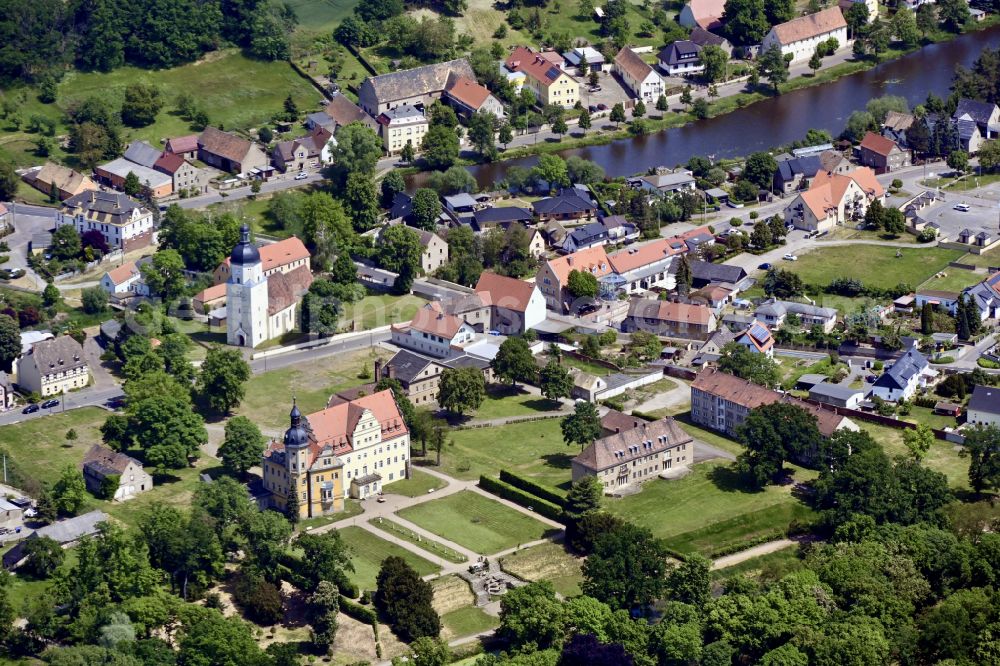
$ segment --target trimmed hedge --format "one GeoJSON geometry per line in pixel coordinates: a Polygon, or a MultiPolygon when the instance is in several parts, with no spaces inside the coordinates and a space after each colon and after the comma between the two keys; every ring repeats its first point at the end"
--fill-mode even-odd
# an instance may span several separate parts
{"type": "Polygon", "coordinates": [[[478,486],[496,495],[532,510],[545,517],[564,523],[565,517],[561,507],[545,499],[538,497],[505,482],[481,474],[478,486]]]}
{"type": "Polygon", "coordinates": [[[499,477],[501,481],[539,497],[561,507],[565,507],[565,497],[557,492],[528,479],[516,475],[505,470],[501,470],[499,477]]]}
{"type": "Polygon", "coordinates": [[[350,617],[368,625],[375,627],[378,621],[377,614],[372,610],[361,605],[345,596],[341,595],[339,604],[340,610],[350,617]]]}
{"type": "Polygon", "coordinates": [[[636,410],[633,410],[630,415],[647,421],[656,421],[660,419],[644,412],[636,410]]]}
{"type": "Polygon", "coordinates": [[[728,546],[717,549],[711,552],[708,558],[712,560],[748,550],[766,543],[786,538],[786,531],[782,530],[766,533],[752,539],[731,544],[728,546]]]}

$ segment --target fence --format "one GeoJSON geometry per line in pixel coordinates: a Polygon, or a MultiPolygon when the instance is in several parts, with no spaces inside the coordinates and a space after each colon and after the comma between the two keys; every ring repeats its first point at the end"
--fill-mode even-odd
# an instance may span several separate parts
{"type": "MultiPolygon", "coordinates": [[[[270,350],[255,352],[252,357],[253,360],[272,357],[293,351],[308,349],[316,347],[332,345],[345,342],[367,336],[372,336],[372,341],[375,342],[375,337],[389,332],[391,328],[390,324],[370,330],[358,332],[346,333],[286,346],[270,350]]],[[[380,336],[378,342],[382,341],[380,336]]]]}
{"type": "MultiPolygon", "coordinates": [[[[900,430],[915,429],[919,424],[877,414],[828,404],[805,398],[804,401],[843,416],[900,430]]],[[[956,432],[950,432],[939,429],[931,428],[936,438],[954,443],[963,444],[965,440],[964,436],[956,432]]]]}

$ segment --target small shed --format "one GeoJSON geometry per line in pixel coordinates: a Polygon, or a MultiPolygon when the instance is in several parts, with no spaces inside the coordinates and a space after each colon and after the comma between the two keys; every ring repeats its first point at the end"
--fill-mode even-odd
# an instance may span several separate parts
{"type": "Polygon", "coordinates": [[[826,375],[807,373],[800,376],[796,383],[796,388],[808,391],[827,380],[826,375]]]}
{"type": "Polygon", "coordinates": [[[934,407],[935,414],[937,414],[954,417],[956,418],[961,415],[962,407],[957,404],[949,402],[937,402],[934,407]]]}

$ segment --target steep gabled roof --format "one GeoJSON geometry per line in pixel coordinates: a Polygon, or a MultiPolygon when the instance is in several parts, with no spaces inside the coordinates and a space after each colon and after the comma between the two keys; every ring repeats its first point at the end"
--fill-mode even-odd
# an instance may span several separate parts
{"type": "Polygon", "coordinates": [[[328,104],[324,107],[323,112],[327,116],[336,122],[337,126],[345,126],[353,122],[360,121],[364,121],[367,117],[363,110],[342,94],[337,93],[332,96],[328,104]]]}
{"type": "Polygon", "coordinates": [[[280,271],[273,273],[267,277],[268,296],[268,316],[272,315],[282,311],[295,304],[308,289],[314,280],[312,274],[307,266],[301,265],[286,273],[280,271]]]}
{"type": "Polygon", "coordinates": [[[132,162],[149,168],[153,167],[162,154],[160,150],[156,148],[144,141],[133,141],[126,149],[124,153],[124,158],[132,162]]]}
{"type": "Polygon", "coordinates": [[[533,51],[529,48],[520,45],[511,52],[505,62],[507,69],[514,72],[523,72],[547,87],[557,80],[564,72],[542,55],[533,51]]]}
{"type": "Polygon", "coordinates": [[[466,76],[474,79],[475,75],[468,61],[464,57],[450,61],[427,65],[411,69],[398,71],[367,78],[361,85],[370,85],[380,103],[413,97],[444,90],[449,78],[453,74],[466,76]]]}
{"type": "Polygon", "coordinates": [[[572,460],[590,470],[599,471],[614,466],[627,464],[634,460],[659,453],[693,441],[692,437],[682,430],[672,417],[666,417],[657,421],[649,422],[642,421],[639,426],[621,431],[596,440],[572,460]]]}
{"type": "Polygon", "coordinates": [[[490,96],[489,90],[475,81],[475,80],[465,76],[456,76],[450,81],[446,91],[449,96],[468,107],[474,110],[480,109],[490,96]]]}
{"type": "Polygon", "coordinates": [[[712,313],[709,308],[701,304],[645,299],[634,299],[630,304],[628,316],[652,322],[661,322],[691,324],[703,326],[708,325],[712,318],[712,313]]]}
{"type": "Polygon", "coordinates": [[[549,260],[547,264],[558,280],[560,285],[565,286],[571,271],[576,270],[583,272],[588,272],[599,278],[610,274],[613,271],[603,245],[594,247],[587,248],[568,255],[549,260]]]}
{"type": "Polygon", "coordinates": [[[725,0],[691,0],[688,4],[694,19],[699,26],[707,31],[720,25],[725,12],[725,0]]]}
{"type": "Polygon", "coordinates": [[[895,142],[888,138],[878,134],[868,131],[864,137],[859,147],[884,157],[888,157],[894,149],[898,148],[895,142]]]}
{"type": "Polygon", "coordinates": [[[142,465],[135,459],[123,453],[117,452],[99,444],[94,444],[85,455],[81,465],[82,469],[89,471],[96,476],[103,477],[122,474],[130,464],[134,464],[141,469],[142,465]]]}
{"type": "Polygon", "coordinates": [[[997,108],[995,104],[987,102],[964,98],[959,100],[953,118],[959,119],[966,115],[973,119],[978,125],[986,125],[997,108]]]}
{"type": "Polygon", "coordinates": [[[409,325],[411,329],[439,336],[447,340],[452,340],[457,334],[465,322],[457,316],[446,314],[438,303],[431,303],[417,310],[409,325]]]}
{"type": "Polygon", "coordinates": [[[787,22],[775,26],[771,29],[782,45],[786,45],[823,35],[833,31],[847,27],[843,14],[839,6],[834,6],[815,13],[793,19],[787,22]]]}
{"type": "Polygon", "coordinates": [[[627,73],[635,80],[641,82],[645,80],[653,71],[652,67],[630,48],[624,47],[617,54],[614,61],[616,65],[627,73]]]}
{"type": "MultiPolygon", "coordinates": [[[[276,267],[285,265],[303,259],[307,258],[311,255],[302,241],[295,236],[291,236],[278,242],[262,245],[258,249],[262,265],[262,270],[266,272],[276,267]]],[[[223,262],[226,266],[230,265],[230,258],[228,256],[223,262]]]]}
{"type": "Polygon", "coordinates": [[[234,162],[242,162],[252,147],[252,143],[248,140],[230,133],[208,126],[203,131],[197,140],[200,148],[211,154],[219,156],[234,162]]]}
{"type": "Polygon", "coordinates": [[[534,284],[510,277],[502,276],[485,270],[481,275],[476,285],[475,290],[485,301],[490,303],[494,306],[524,313],[527,309],[531,298],[537,288],[534,284]]]}
{"type": "Polygon", "coordinates": [[[114,286],[124,283],[135,275],[139,275],[139,271],[135,261],[130,261],[122,265],[106,272],[114,286]]]}
{"type": "Polygon", "coordinates": [[[671,245],[670,239],[658,239],[640,246],[626,248],[615,253],[608,258],[615,272],[619,274],[624,274],[673,256],[681,252],[671,245]]]}

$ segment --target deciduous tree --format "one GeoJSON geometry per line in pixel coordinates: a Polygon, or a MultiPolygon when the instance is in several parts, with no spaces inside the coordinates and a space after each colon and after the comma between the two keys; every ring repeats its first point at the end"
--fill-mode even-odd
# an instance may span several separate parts
{"type": "Polygon", "coordinates": [[[600,536],[594,545],[594,549],[585,562],[583,568],[584,581],[581,587],[585,594],[606,603],[613,608],[628,610],[647,607],[663,593],[667,568],[667,554],[662,544],[646,529],[625,523],[615,530],[600,536]]]}
{"type": "Polygon", "coordinates": [[[475,368],[463,368],[453,369],[449,368],[442,372],[439,386],[438,403],[449,412],[460,415],[469,410],[477,410],[486,396],[485,383],[481,372],[475,368]]]}
{"type": "Polygon", "coordinates": [[[490,362],[490,366],[496,376],[503,381],[515,384],[519,382],[526,383],[536,382],[538,375],[538,370],[533,356],[526,340],[521,337],[508,337],[501,345],[496,355],[490,362]]]}
{"type": "Polygon", "coordinates": [[[601,436],[602,431],[599,414],[595,405],[589,402],[577,402],[574,408],[574,412],[563,417],[560,424],[564,442],[568,445],[574,443],[580,445],[581,449],[601,436]]]}
{"type": "Polygon", "coordinates": [[[198,380],[198,390],[212,409],[224,414],[228,413],[240,404],[245,394],[245,385],[251,375],[250,368],[239,351],[216,346],[209,350],[202,364],[198,380]]]}
{"type": "Polygon", "coordinates": [[[261,460],[266,444],[266,439],[261,433],[257,426],[245,416],[236,416],[225,423],[225,436],[223,442],[220,446],[218,452],[225,468],[232,474],[243,477],[251,467],[261,464],[261,460]]]}
{"type": "Polygon", "coordinates": [[[436,228],[438,220],[442,209],[440,200],[437,193],[433,190],[428,188],[420,188],[414,193],[411,204],[411,208],[414,219],[415,226],[425,230],[432,231],[436,228]]]}
{"type": "Polygon", "coordinates": [[[551,400],[556,400],[562,398],[568,398],[571,394],[573,386],[573,381],[567,370],[556,359],[551,359],[542,369],[539,373],[539,382],[542,395],[551,400]]]}
{"type": "Polygon", "coordinates": [[[432,606],[433,590],[403,558],[391,556],[383,559],[377,578],[377,589],[374,599],[375,604],[394,625],[396,632],[403,640],[412,641],[422,637],[437,637],[440,632],[440,618],[432,606]]]}

